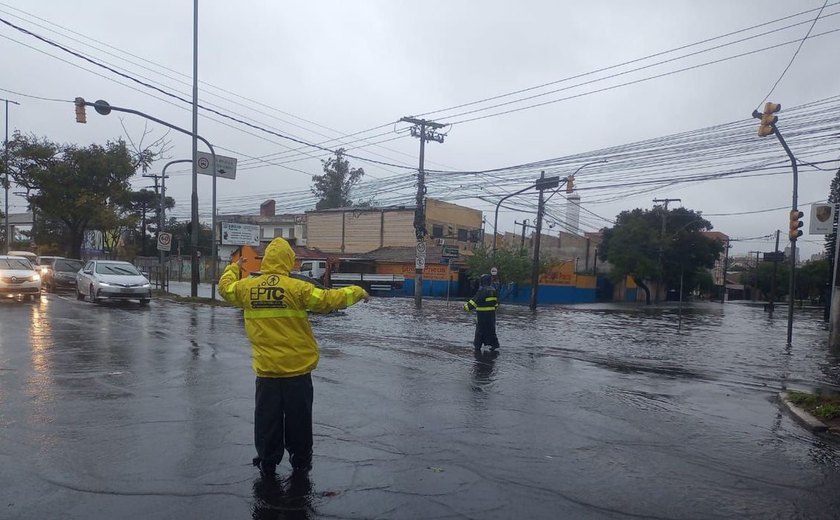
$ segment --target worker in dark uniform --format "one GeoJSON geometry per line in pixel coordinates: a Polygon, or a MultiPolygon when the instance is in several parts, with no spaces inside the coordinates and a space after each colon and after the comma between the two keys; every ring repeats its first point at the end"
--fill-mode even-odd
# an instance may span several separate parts
{"type": "Polygon", "coordinates": [[[469,312],[474,309],[477,313],[477,321],[474,340],[474,347],[477,352],[480,352],[483,345],[489,345],[492,351],[494,351],[499,348],[499,343],[496,333],[496,311],[499,305],[498,294],[496,290],[491,284],[491,275],[485,274],[480,277],[480,286],[474,297],[464,304],[464,309],[469,312]]]}

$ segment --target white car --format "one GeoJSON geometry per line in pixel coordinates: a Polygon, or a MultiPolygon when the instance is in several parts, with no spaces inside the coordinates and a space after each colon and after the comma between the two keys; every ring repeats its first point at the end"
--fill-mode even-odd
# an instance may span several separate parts
{"type": "Polygon", "coordinates": [[[30,261],[26,258],[6,255],[8,256],[0,256],[0,296],[12,298],[28,298],[31,300],[40,300],[41,292],[41,278],[30,261]]]}
{"type": "Polygon", "coordinates": [[[84,300],[87,295],[93,303],[97,303],[104,299],[132,299],[139,300],[142,305],[148,305],[151,299],[151,285],[148,279],[139,272],[130,262],[106,260],[93,260],[86,263],[76,277],[76,292],[78,300],[84,300]]]}

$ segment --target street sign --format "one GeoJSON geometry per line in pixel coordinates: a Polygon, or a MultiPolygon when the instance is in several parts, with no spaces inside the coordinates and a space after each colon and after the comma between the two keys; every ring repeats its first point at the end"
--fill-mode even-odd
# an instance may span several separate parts
{"type": "Polygon", "coordinates": [[[833,233],[834,211],[835,211],[834,204],[823,203],[812,204],[811,209],[809,234],[816,235],[826,235],[833,233]]]}
{"type": "Polygon", "coordinates": [[[233,223],[221,223],[221,229],[222,233],[221,242],[224,245],[243,245],[260,246],[260,226],[247,224],[233,223]]]}
{"type": "MultiPolygon", "coordinates": [[[[236,173],[237,159],[216,154],[217,178],[222,178],[234,180],[236,173]]],[[[196,165],[197,173],[212,176],[212,154],[205,152],[197,152],[197,163],[196,165]]]]}
{"type": "Polygon", "coordinates": [[[496,267],[492,267],[490,271],[490,273],[492,276],[496,276],[498,274],[498,270],[496,267]]]}
{"type": "Polygon", "coordinates": [[[426,250],[426,246],[425,242],[419,240],[416,244],[416,252],[418,256],[421,255],[425,256],[426,250]]]}
{"type": "Polygon", "coordinates": [[[763,257],[764,261],[769,262],[782,262],[786,259],[783,252],[770,252],[768,253],[763,253],[763,257]]]}
{"type": "Polygon", "coordinates": [[[546,190],[558,187],[560,182],[559,175],[554,177],[550,177],[538,179],[535,184],[535,188],[538,190],[546,190]]]}
{"type": "Polygon", "coordinates": [[[164,251],[168,252],[171,250],[172,234],[167,232],[159,232],[157,239],[157,249],[160,251],[164,251]]]}
{"type": "Polygon", "coordinates": [[[419,254],[416,258],[416,262],[415,265],[416,269],[424,269],[425,267],[425,256],[421,256],[419,254]]]}
{"type": "Polygon", "coordinates": [[[460,254],[459,247],[457,246],[450,246],[444,245],[442,248],[441,256],[445,258],[459,258],[460,254]]]}

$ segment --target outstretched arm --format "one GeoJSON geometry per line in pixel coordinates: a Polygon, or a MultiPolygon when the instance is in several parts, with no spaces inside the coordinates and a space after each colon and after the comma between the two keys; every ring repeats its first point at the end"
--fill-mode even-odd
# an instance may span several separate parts
{"type": "Polygon", "coordinates": [[[363,288],[356,286],[351,286],[338,289],[321,289],[313,285],[308,295],[307,304],[307,309],[317,313],[327,313],[332,311],[349,307],[362,300],[368,301],[369,297],[368,293],[363,288]]]}

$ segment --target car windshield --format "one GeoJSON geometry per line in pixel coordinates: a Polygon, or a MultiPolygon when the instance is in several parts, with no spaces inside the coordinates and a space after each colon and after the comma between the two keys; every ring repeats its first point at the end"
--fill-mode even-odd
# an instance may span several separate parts
{"type": "Polygon", "coordinates": [[[134,266],[130,264],[102,263],[97,263],[95,270],[97,274],[120,275],[141,275],[134,266]]]}
{"type": "Polygon", "coordinates": [[[6,259],[0,259],[0,269],[27,270],[31,270],[33,269],[31,265],[28,260],[21,258],[8,258],[6,259]]]}
{"type": "Polygon", "coordinates": [[[78,272],[82,268],[83,264],[81,261],[63,260],[56,260],[54,269],[57,271],[68,272],[78,272]]]}

